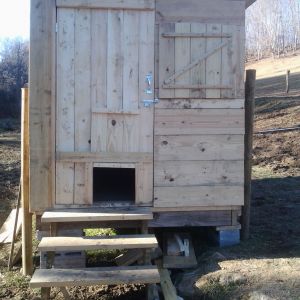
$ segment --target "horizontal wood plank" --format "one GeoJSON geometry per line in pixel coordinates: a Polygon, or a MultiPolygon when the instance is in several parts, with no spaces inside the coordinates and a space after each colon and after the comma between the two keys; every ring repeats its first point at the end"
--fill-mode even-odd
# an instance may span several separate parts
{"type": "Polygon", "coordinates": [[[179,0],[156,0],[156,21],[161,23],[166,22],[186,22],[191,21],[207,23],[214,23],[237,24],[244,24],[245,12],[245,1],[243,0],[190,0],[188,6],[185,1],[179,0]]]}
{"type": "Polygon", "coordinates": [[[129,207],[125,208],[96,208],[90,209],[86,208],[80,209],[69,209],[53,210],[45,211],[40,220],[47,223],[54,222],[84,222],[101,221],[142,220],[149,220],[153,218],[152,212],[148,208],[136,207],[129,207]]]}
{"type": "Polygon", "coordinates": [[[155,135],[180,135],[184,134],[188,135],[199,134],[244,134],[244,109],[195,109],[191,110],[179,109],[156,109],[155,114],[155,135]]]}
{"type": "Polygon", "coordinates": [[[153,10],[154,8],[154,0],[125,0],[127,1],[121,0],[67,0],[57,0],[56,3],[57,7],[70,8],[96,8],[101,9],[99,8],[122,9],[145,10],[153,10]]]}
{"type": "Polygon", "coordinates": [[[155,136],[154,143],[154,159],[158,164],[158,161],[173,161],[179,160],[184,161],[197,160],[201,161],[208,160],[212,160],[216,161],[221,160],[244,160],[244,135],[179,135],[177,136],[155,136]]]}
{"type": "Polygon", "coordinates": [[[152,162],[153,154],[146,152],[56,152],[56,160],[60,162],[92,162],[123,163],[146,162],[152,162]]]}
{"type": "Polygon", "coordinates": [[[158,108],[165,109],[243,109],[245,100],[243,99],[195,99],[189,98],[191,99],[160,99],[159,103],[156,104],[156,109],[160,109],[158,108]]]}
{"type": "Polygon", "coordinates": [[[64,287],[80,285],[78,286],[104,285],[125,284],[134,284],[157,283],[160,281],[159,273],[155,266],[130,266],[126,267],[118,267],[73,269],[42,269],[36,270],[30,282],[30,288],[47,287],[64,287]]]}
{"type": "Polygon", "coordinates": [[[224,185],[243,185],[244,181],[242,174],[244,169],[244,162],[242,161],[159,161],[155,163],[154,171],[154,186],[168,186],[172,187],[187,186],[224,185]]]}
{"type": "Polygon", "coordinates": [[[201,186],[179,187],[154,187],[154,207],[181,207],[184,211],[184,207],[193,206],[214,206],[239,205],[243,205],[243,193],[244,189],[243,186],[201,186]]]}
{"type": "Polygon", "coordinates": [[[102,250],[100,249],[111,250],[116,249],[121,250],[125,249],[146,248],[155,248],[158,244],[156,239],[154,235],[130,235],[126,236],[122,236],[86,237],[46,237],[42,239],[38,247],[38,251],[69,251],[92,250],[102,250]]]}
{"type": "Polygon", "coordinates": [[[180,212],[174,212],[156,213],[154,219],[149,222],[149,227],[174,227],[197,226],[227,226],[231,225],[231,210],[222,210],[220,211],[208,211],[180,212]]]}

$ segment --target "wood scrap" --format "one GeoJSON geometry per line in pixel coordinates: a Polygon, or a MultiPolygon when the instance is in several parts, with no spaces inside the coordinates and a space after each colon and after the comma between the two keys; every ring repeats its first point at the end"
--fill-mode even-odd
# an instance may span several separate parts
{"type": "MultiPolygon", "coordinates": [[[[2,226],[0,230],[0,244],[5,244],[13,242],[14,224],[17,212],[17,209],[13,209],[6,220],[2,226]]],[[[18,220],[16,227],[16,236],[17,236],[21,229],[22,221],[22,213],[20,208],[18,220]]]]}

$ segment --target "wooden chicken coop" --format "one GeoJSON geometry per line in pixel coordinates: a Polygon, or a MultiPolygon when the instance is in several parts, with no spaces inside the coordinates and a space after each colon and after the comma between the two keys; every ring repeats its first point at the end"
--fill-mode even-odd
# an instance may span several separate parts
{"type": "MultiPolygon", "coordinates": [[[[225,227],[237,226],[244,199],[244,135],[245,131],[244,82],[245,8],[254,1],[238,0],[31,0],[30,79],[30,212],[36,214],[38,229],[43,230],[51,223],[51,237],[41,242],[40,251],[71,250],[75,243],[78,249],[85,250],[84,245],[79,246],[81,237],[76,240],[54,237],[61,228],[70,228],[139,226],[147,239],[136,236],[136,247],[149,248],[157,246],[155,236],[147,234],[147,228],[198,226],[225,227]]],[[[55,274],[55,269],[46,269],[34,274],[32,286],[46,288],[71,284],[113,283],[102,274],[98,281],[89,280],[89,271],[84,271],[84,277],[72,281],[68,272],[55,274]],[[58,274],[67,276],[64,281],[58,274]]],[[[131,270],[133,281],[153,283],[159,281],[156,266],[131,270]]],[[[130,281],[120,273],[115,282],[130,281]]],[[[99,244],[88,247],[100,248],[99,244]]]]}

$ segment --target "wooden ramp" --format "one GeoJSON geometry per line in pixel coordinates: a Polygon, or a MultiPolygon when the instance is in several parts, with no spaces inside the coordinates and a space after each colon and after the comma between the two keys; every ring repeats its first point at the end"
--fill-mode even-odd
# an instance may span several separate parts
{"type": "Polygon", "coordinates": [[[41,219],[43,223],[51,223],[51,237],[43,237],[37,249],[42,253],[47,252],[47,269],[42,269],[36,270],[29,285],[33,288],[41,288],[42,299],[49,300],[51,287],[59,287],[64,295],[65,299],[70,299],[66,287],[75,286],[126,284],[154,284],[160,282],[160,275],[157,267],[151,265],[149,250],[158,247],[158,242],[154,234],[148,234],[148,220],[153,219],[153,214],[149,208],[131,207],[130,208],[114,209],[110,208],[80,209],[49,210],[44,212],[41,219]],[[59,269],[53,269],[53,260],[57,251],[109,250],[113,249],[142,249],[143,255],[144,265],[134,266],[122,266],[105,268],[59,269]],[[72,237],[56,236],[57,228],[61,223],[68,223],[85,222],[88,228],[89,222],[98,222],[101,228],[101,222],[114,221],[120,222],[133,221],[140,221],[141,227],[140,234],[130,235],[83,237],[72,237]]]}

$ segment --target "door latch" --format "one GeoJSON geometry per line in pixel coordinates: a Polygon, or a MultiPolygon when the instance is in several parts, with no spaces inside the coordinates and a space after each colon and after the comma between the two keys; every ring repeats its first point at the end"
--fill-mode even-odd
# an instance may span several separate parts
{"type": "Polygon", "coordinates": [[[145,79],[147,86],[145,90],[146,95],[147,94],[151,94],[153,93],[152,88],[153,75],[150,73],[148,73],[145,78],[145,79]]]}
{"type": "Polygon", "coordinates": [[[147,100],[143,100],[144,106],[145,107],[150,107],[152,105],[159,103],[159,99],[145,99],[147,100]]]}

